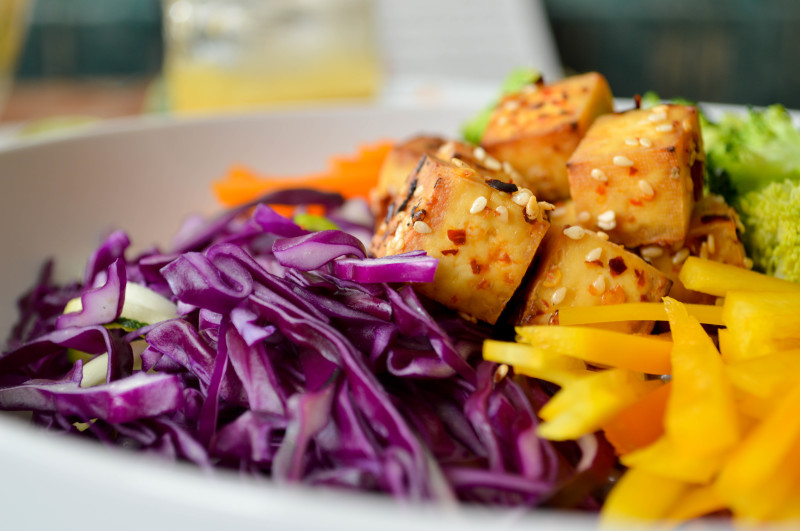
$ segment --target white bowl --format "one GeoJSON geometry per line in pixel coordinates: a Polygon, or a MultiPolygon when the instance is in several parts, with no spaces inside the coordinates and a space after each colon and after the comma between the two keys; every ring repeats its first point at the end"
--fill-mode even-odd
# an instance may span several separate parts
{"type": "MultiPolygon", "coordinates": [[[[3,275],[0,284],[0,334],[5,338],[16,316],[15,299],[32,284],[43,259],[56,256],[59,279],[78,279],[89,254],[109,230],[119,228],[129,232],[137,249],[168,242],[184,216],[197,212],[211,213],[218,209],[208,184],[221,176],[232,163],[243,163],[261,172],[291,174],[324,169],[328,155],[353,152],[357,144],[429,131],[454,136],[470,109],[410,110],[363,108],[336,108],[242,116],[174,120],[149,118],[106,123],[69,138],[31,143],[0,152],[0,245],[3,275]]],[[[590,517],[554,512],[489,511],[462,507],[445,508],[402,506],[384,497],[282,487],[224,472],[206,475],[187,465],[177,465],[34,429],[10,415],[0,415],[0,517],[3,529],[144,529],[252,529],[401,530],[420,529],[453,530],[530,528],[537,525],[584,528],[592,524],[590,517]]]]}

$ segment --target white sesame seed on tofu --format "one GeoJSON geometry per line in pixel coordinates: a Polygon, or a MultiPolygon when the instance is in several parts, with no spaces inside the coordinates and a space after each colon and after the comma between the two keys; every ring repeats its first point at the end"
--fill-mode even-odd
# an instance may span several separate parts
{"type": "Polygon", "coordinates": [[[715,243],[715,239],[713,234],[709,234],[706,241],[708,248],[709,254],[714,254],[716,248],[715,243]]]}
{"type": "Polygon", "coordinates": [[[580,226],[577,225],[568,227],[563,230],[563,234],[574,240],[578,240],[584,237],[586,231],[580,226]]]}
{"type": "Polygon", "coordinates": [[[531,191],[525,188],[522,188],[517,191],[513,193],[511,198],[514,203],[520,206],[526,206],[532,195],[533,195],[531,191]]]}
{"type": "Polygon", "coordinates": [[[525,212],[528,218],[534,220],[539,217],[539,207],[536,196],[531,196],[531,197],[525,207],[525,212]]]}
{"type": "Polygon", "coordinates": [[[483,161],[484,166],[489,170],[498,171],[502,169],[502,163],[496,159],[488,155],[487,155],[483,161]]]}
{"type": "Polygon", "coordinates": [[[615,221],[616,217],[616,214],[614,210],[608,210],[603,212],[597,216],[598,221],[608,222],[613,221],[615,221]]]}
{"type": "Polygon", "coordinates": [[[605,241],[607,241],[611,238],[610,237],[607,233],[602,231],[600,231],[596,232],[596,234],[599,238],[605,241]]]}
{"type": "Polygon", "coordinates": [[[415,221],[413,225],[413,229],[420,234],[429,234],[433,232],[431,227],[427,223],[423,221],[415,221]]]}
{"type": "Polygon", "coordinates": [[[469,167],[467,163],[459,158],[455,157],[450,158],[450,162],[457,166],[462,167],[469,167]]]}
{"type": "Polygon", "coordinates": [[[538,204],[540,210],[545,211],[555,211],[556,207],[555,205],[546,201],[539,201],[538,204]]]}
{"type": "Polygon", "coordinates": [[[618,155],[613,157],[613,164],[620,167],[632,167],[634,164],[632,160],[622,155],[618,155]]]}
{"type": "Polygon", "coordinates": [[[653,146],[652,142],[649,138],[645,137],[643,137],[639,139],[639,143],[644,147],[649,148],[653,146]]]}
{"type": "Polygon", "coordinates": [[[658,122],[663,121],[667,119],[667,115],[666,112],[661,111],[663,112],[654,112],[648,116],[648,120],[651,122],[658,122]]]}
{"type": "Polygon", "coordinates": [[[626,138],[625,140],[625,144],[632,147],[637,146],[639,145],[639,141],[635,138],[631,138],[626,138]]]}
{"type": "Polygon", "coordinates": [[[585,256],[585,261],[589,262],[593,262],[600,259],[602,255],[602,249],[601,247],[597,247],[593,249],[585,256]]]}
{"type": "Polygon", "coordinates": [[[592,284],[592,286],[598,293],[602,293],[605,291],[606,287],[606,282],[604,276],[601,274],[596,278],[592,284]]]}
{"type": "Polygon", "coordinates": [[[482,161],[486,158],[487,154],[484,148],[480,146],[476,146],[473,152],[474,157],[479,161],[482,161]]]}
{"type": "Polygon", "coordinates": [[[508,374],[509,370],[509,366],[506,364],[500,364],[497,368],[494,374],[493,378],[495,383],[501,382],[508,374]]]}
{"type": "Polygon", "coordinates": [[[638,181],[638,186],[645,198],[651,198],[655,196],[655,192],[652,186],[648,181],[642,179],[638,181]]]}
{"type": "Polygon", "coordinates": [[[488,201],[485,196],[480,196],[476,198],[471,206],[470,211],[471,214],[476,214],[482,212],[487,205],[488,201]]]}
{"type": "Polygon", "coordinates": [[[508,216],[508,209],[507,207],[503,205],[499,205],[495,210],[495,211],[499,216],[500,221],[504,223],[508,222],[509,217],[508,216]]]}
{"type": "Polygon", "coordinates": [[[663,255],[664,249],[657,245],[648,245],[650,246],[645,246],[640,249],[640,253],[642,257],[647,258],[655,258],[663,255]]]}
{"type": "Polygon", "coordinates": [[[601,170],[597,168],[595,168],[591,170],[590,175],[592,178],[600,182],[606,182],[609,180],[608,179],[605,173],[601,170]]]}
{"type": "Polygon", "coordinates": [[[577,214],[577,220],[582,223],[586,223],[590,221],[591,220],[591,216],[590,212],[586,211],[582,211],[577,214]]]}
{"type": "Polygon", "coordinates": [[[675,167],[673,167],[670,171],[670,178],[674,180],[676,180],[680,179],[680,172],[679,168],[675,167]]]}
{"type": "Polygon", "coordinates": [[[661,124],[655,127],[656,131],[660,132],[665,133],[673,131],[674,127],[673,125],[668,123],[669,124],[661,124]]]}
{"type": "Polygon", "coordinates": [[[678,250],[672,258],[672,264],[677,265],[683,263],[690,255],[690,251],[687,247],[683,247],[678,250]]]}
{"type": "Polygon", "coordinates": [[[567,291],[567,288],[563,286],[554,291],[551,297],[552,304],[557,305],[563,302],[565,299],[567,291]]]}

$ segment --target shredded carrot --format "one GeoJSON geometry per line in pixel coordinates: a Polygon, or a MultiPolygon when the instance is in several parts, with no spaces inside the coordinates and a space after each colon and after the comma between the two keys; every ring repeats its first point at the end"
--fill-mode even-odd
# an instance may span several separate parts
{"type": "Polygon", "coordinates": [[[668,396],[672,385],[668,383],[652,391],[633,404],[624,409],[602,428],[607,439],[614,447],[618,454],[625,454],[653,443],[664,433],[664,417],[668,396]]]}
{"type": "Polygon", "coordinates": [[[393,146],[393,142],[384,140],[372,144],[359,146],[358,151],[351,156],[339,155],[330,158],[327,171],[297,176],[260,175],[243,166],[233,166],[223,178],[212,183],[212,189],[221,203],[227,206],[235,206],[245,203],[271,191],[288,188],[304,187],[339,193],[346,198],[367,197],[370,190],[375,187],[383,161],[393,146]]]}

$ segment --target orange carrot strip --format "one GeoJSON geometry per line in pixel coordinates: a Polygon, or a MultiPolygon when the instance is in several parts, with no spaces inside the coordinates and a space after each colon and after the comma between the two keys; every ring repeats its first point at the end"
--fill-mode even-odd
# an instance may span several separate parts
{"type": "Polygon", "coordinates": [[[656,441],[664,432],[664,417],[667,402],[672,384],[668,383],[650,392],[641,399],[623,410],[603,427],[607,440],[613,445],[618,454],[623,455],[637,449],[642,448],[656,441]]]}
{"type": "Polygon", "coordinates": [[[288,188],[304,187],[340,193],[346,198],[367,197],[370,190],[375,187],[381,167],[386,156],[393,147],[393,143],[389,141],[380,141],[373,144],[360,146],[355,154],[348,156],[334,156],[329,159],[328,170],[324,172],[295,176],[259,175],[242,166],[233,166],[223,178],[212,183],[212,188],[219,201],[228,207],[245,203],[271,191],[288,188]]]}

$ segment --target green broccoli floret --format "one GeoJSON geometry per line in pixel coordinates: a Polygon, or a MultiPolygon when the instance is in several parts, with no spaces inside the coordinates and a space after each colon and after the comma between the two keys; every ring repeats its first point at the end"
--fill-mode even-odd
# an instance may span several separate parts
{"type": "Polygon", "coordinates": [[[535,69],[524,67],[519,67],[511,71],[506,77],[501,85],[499,97],[495,99],[492,103],[465,122],[462,126],[462,135],[466,142],[475,145],[479,145],[488,125],[492,113],[502,97],[508,94],[520,91],[524,86],[538,82],[541,78],[541,73],[535,69]]]}
{"type": "Polygon", "coordinates": [[[746,115],[727,114],[717,123],[703,122],[703,139],[707,156],[708,184],[711,192],[722,194],[740,214],[745,230],[743,237],[744,244],[757,269],[778,277],[800,282],[800,133],[793,124],[791,116],[781,105],[774,105],[760,111],[751,109],[746,115]]]}
{"type": "Polygon", "coordinates": [[[739,197],[735,205],[746,228],[743,239],[756,268],[771,275],[800,283],[800,182],[786,180],[782,182],[772,182],[759,191],[749,192],[739,197]]]}
{"type": "Polygon", "coordinates": [[[747,115],[726,114],[718,123],[703,123],[703,136],[709,169],[709,185],[712,192],[720,193],[730,199],[748,192],[758,190],[771,183],[789,179],[795,181],[800,180],[800,132],[794,126],[790,115],[782,105],[772,105],[761,111],[751,109],[747,115]]]}

